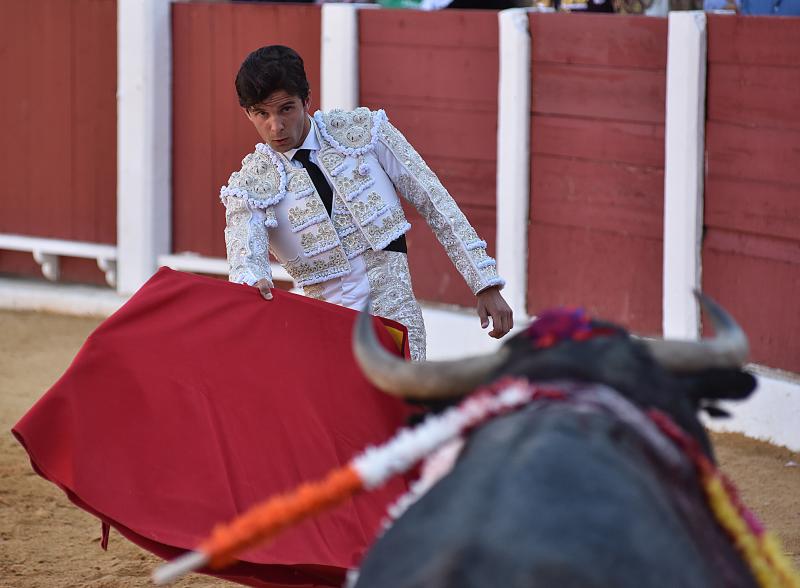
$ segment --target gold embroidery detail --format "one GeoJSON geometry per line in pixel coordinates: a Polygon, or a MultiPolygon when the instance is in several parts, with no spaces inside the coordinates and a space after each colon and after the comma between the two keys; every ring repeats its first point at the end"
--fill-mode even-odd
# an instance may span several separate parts
{"type": "Polygon", "coordinates": [[[346,158],[345,156],[334,149],[330,148],[322,151],[319,156],[319,160],[326,169],[331,172],[344,162],[346,158]]]}
{"type": "Polygon", "coordinates": [[[356,201],[351,204],[351,209],[359,225],[363,226],[375,219],[376,215],[386,208],[386,206],[377,192],[371,192],[367,197],[366,202],[362,201],[356,201]]]}
{"type": "Polygon", "coordinates": [[[339,243],[338,237],[331,223],[327,222],[319,225],[315,233],[310,230],[302,234],[301,239],[301,245],[306,255],[310,257],[328,250],[335,246],[339,243]]]}
{"type": "Polygon", "coordinates": [[[350,270],[350,266],[342,248],[340,247],[332,250],[330,254],[316,260],[308,262],[299,259],[285,262],[284,266],[287,271],[299,285],[304,287],[309,284],[313,284],[320,283],[332,278],[347,274],[350,270]]]}
{"type": "Polygon", "coordinates": [[[401,206],[396,206],[388,213],[381,217],[373,223],[368,225],[365,229],[370,244],[374,247],[381,245],[386,245],[394,239],[398,237],[402,234],[407,223],[401,206]]]}
{"type": "Polygon", "coordinates": [[[300,192],[312,187],[312,183],[306,170],[302,169],[296,169],[289,173],[288,184],[288,192],[300,192]]]}
{"type": "Polygon", "coordinates": [[[246,189],[258,198],[265,199],[276,195],[280,185],[280,176],[279,172],[268,158],[263,154],[256,152],[248,155],[243,159],[241,171],[232,173],[228,182],[228,187],[237,187],[246,189]]]}
{"type": "Polygon", "coordinates": [[[370,177],[354,173],[353,176],[345,176],[341,175],[336,177],[335,180],[337,191],[347,199],[353,194],[358,194],[364,190],[369,185],[373,182],[370,177]]]}
{"type": "Polygon", "coordinates": [[[290,208],[287,214],[291,228],[295,232],[309,225],[313,221],[318,220],[323,220],[326,213],[324,206],[319,198],[309,198],[304,200],[305,205],[297,206],[290,208]]]}
{"type": "Polygon", "coordinates": [[[367,107],[361,107],[351,112],[347,112],[340,110],[334,110],[322,115],[326,130],[332,138],[346,148],[362,148],[371,142],[372,113],[367,107]]]}
{"type": "Polygon", "coordinates": [[[342,244],[346,256],[350,259],[363,252],[369,248],[369,245],[359,230],[352,233],[342,238],[342,244]]]}

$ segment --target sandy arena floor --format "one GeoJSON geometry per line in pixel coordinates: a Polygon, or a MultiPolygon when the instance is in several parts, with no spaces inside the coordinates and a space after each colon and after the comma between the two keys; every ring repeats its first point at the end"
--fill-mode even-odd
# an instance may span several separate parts
{"type": "MultiPolygon", "coordinates": [[[[9,432],[12,426],[64,371],[86,337],[100,323],[98,319],[77,318],[34,313],[0,311],[0,491],[0,588],[62,588],[78,586],[92,588],[121,588],[150,586],[149,575],[159,560],[112,532],[108,553],[99,548],[100,525],[97,520],[72,505],[58,488],[37,476],[30,467],[26,454],[9,432]]],[[[738,485],[745,501],[780,538],[796,564],[800,567],[800,467],[786,466],[790,462],[800,463],[800,455],[786,449],[751,440],[740,435],[724,434],[713,436],[722,468],[738,485]]],[[[231,584],[196,575],[174,585],[183,587],[206,588],[231,584]]]]}

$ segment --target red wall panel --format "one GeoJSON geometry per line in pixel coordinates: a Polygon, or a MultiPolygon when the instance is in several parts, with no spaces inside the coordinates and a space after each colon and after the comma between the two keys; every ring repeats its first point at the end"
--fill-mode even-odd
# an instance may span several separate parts
{"type": "Polygon", "coordinates": [[[601,15],[531,14],[532,55],[531,188],[527,310],[533,314],[554,305],[581,305],[596,315],[617,321],[641,333],[658,334],[661,330],[664,127],[667,24],[665,19],[601,15]]]}
{"type": "Polygon", "coordinates": [[[172,5],[173,30],[173,252],[194,252],[214,257],[224,257],[224,211],[218,197],[220,187],[226,183],[230,174],[240,168],[242,160],[260,140],[256,132],[239,107],[234,85],[235,76],[244,58],[252,51],[264,45],[281,44],[294,48],[303,57],[312,92],[312,109],[317,109],[320,74],[320,6],[268,4],[204,4],[184,3],[172,5]]]}
{"type": "MultiPolygon", "coordinates": [[[[116,2],[112,0],[30,0],[25,2],[4,2],[0,8],[0,69],[4,74],[4,82],[0,87],[0,169],[3,185],[0,201],[0,232],[113,244],[116,240],[116,2]]],[[[25,254],[0,253],[0,271],[39,275],[38,267],[31,260],[20,261],[25,254]]],[[[101,281],[100,271],[71,270],[72,262],[63,264],[62,273],[66,279],[101,281]]]]}
{"type": "Polygon", "coordinates": [[[719,300],[740,322],[750,338],[752,360],[761,364],[793,371],[800,371],[800,342],[796,335],[800,327],[800,307],[797,303],[797,294],[800,290],[800,121],[797,114],[800,109],[800,19],[784,19],[709,15],[705,204],[702,278],[704,290],[719,300]]]}
{"type": "MultiPolygon", "coordinates": [[[[387,10],[359,12],[359,33],[360,103],[374,109],[383,108],[394,125],[398,127],[437,174],[478,232],[489,244],[489,255],[495,255],[496,217],[495,208],[498,58],[497,14],[493,11],[448,11],[433,13],[387,10]]],[[[423,220],[411,206],[404,206],[413,228],[408,235],[409,255],[415,292],[423,300],[474,306],[475,299],[423,220]]]]}

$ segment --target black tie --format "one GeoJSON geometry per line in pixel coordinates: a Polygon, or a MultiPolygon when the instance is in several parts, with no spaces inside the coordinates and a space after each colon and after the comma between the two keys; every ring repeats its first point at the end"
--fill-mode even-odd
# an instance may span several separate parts
{"type": "MultiPolygon", "coordinates": [[[[331,216],[332,212],[333,192],[324,175],[318,166],[310,161],[310,149],[298,149],[295,153],[294,158],[301,163],[308,173],[316,189],[320,196],[329,216],[331,216]]],[[[383,250],[407,253],[407,247],[405,235],[401,235],[384,248],[383,250]]]]}
{"type": "Polygon", "coordinates": [[[329,216],[331,216],[333,198],[333,194],[332,190],[320,168],[310,160],[310,149],[298,149],[293,158],[300,162],[307,171],[311,179],[316,190],[321,198],[329,216]]]}

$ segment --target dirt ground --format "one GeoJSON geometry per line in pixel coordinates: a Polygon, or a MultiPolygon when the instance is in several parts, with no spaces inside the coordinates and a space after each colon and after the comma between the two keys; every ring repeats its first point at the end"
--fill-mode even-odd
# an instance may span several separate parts
{"type": "MultiPolygon", "coordinates": [[[[32,471],[26,454],[9,432],[12,426],[64,371],[86,337],[101,320],[34,313],[0,311],[0,478],[0,587],[29,588],[58,588],[75,587],[106,588],[150,586],[149,576],[159,560],[130,543],[112,530],[108,552],[99,548],[100,525],[97,520],[72,505],[58,488],[38,476],[32,471]]],[[[778,536],[796,565],[800,567],[800,467],[787,465],[792,462],[800,464],[800,454],[735,434],[715,434],[713,438],[722,468],[737,484],[745,501],[778,536]]],[[[196,575],[174,585],[183,587],[206,588],[231,584],[196,575]]]]}

